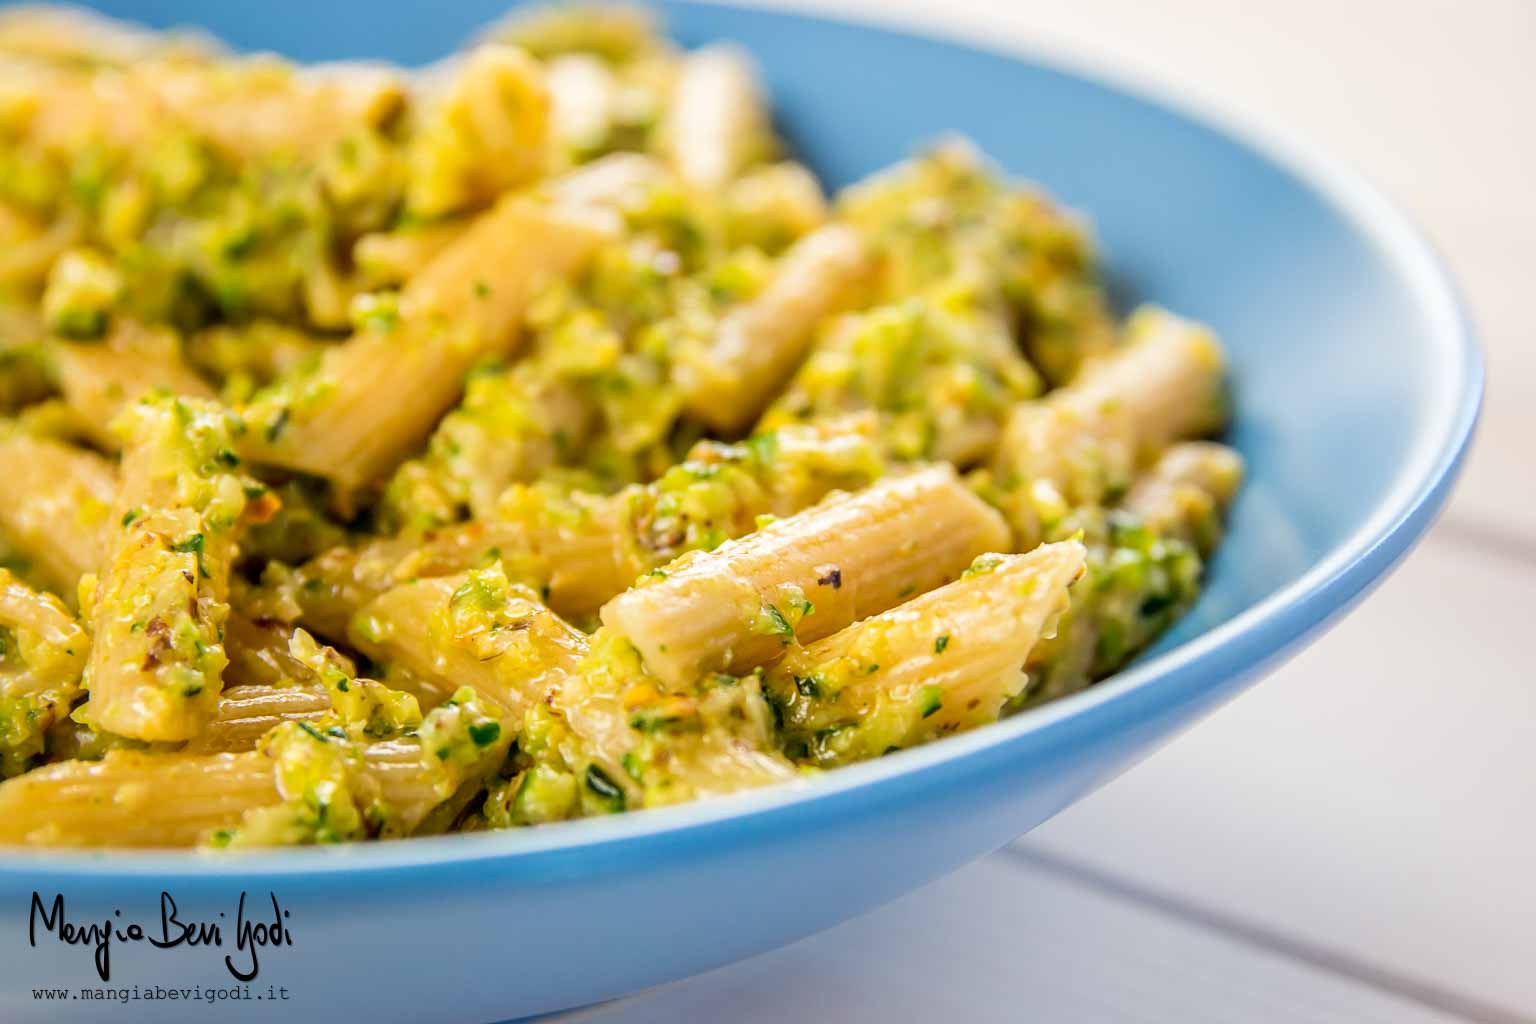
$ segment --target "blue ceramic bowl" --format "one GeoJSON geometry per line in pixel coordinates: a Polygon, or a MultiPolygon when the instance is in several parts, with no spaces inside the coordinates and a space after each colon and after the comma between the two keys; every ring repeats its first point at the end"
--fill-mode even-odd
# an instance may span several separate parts
{"type": "MultiPolygon", "coordinates": [[[[1481,361],[1451,282],[1417,233],[1376,193],[1313,152],[1147,89],[1042,61],[808,17],[678,3],[665,9],[672,31],[690,46],[721,37],[744,41],[761,59],[787,136],[830,186],[842,186],[948,131],[968,133],[1012,173],[1036,180],[1096,221],[1118,303],[1152,299],[1214,325],[1231,351],[1236,388],[1235,441],[1251,471],[1202,602],[1152,654],[1105,685],[992,727],[793,786],[671,809],[532,830],[248,856],[0,854],[0,1019],[37,1019],[61,1009],[32,998],[33,987],[98,984],[90,948],[62,944],[41,927],[34,947],[25,928],[34,891],[48,908],[60,893],[72,921],[138,921],[160,938],[162,891],[176,901],[176,920],[220,923],[223,946],[161,948],[115,936],[109,947],[112,986],[230,988],[225,957],[247,974],[251,950],[237,948],[237,900],[247,892],[246,917],[270,918],[275,895],[290,944],[259,950],[260,972],[243,999],[216,1012],[270,1021],[275,1012],[392,1021],[486,1021],[592,1002],[745,958],[854,916],[1000,847],[1099,785],[1253,681],[1347,610],[1409,550],[1442,505],[1473,429],[1482,385],[1481,361]],[[255,997],[289,993],[281,1008],[255,997]]],[[[120,0],[102,8],[157,25],[202,24],[240,47],[274,49],[301,59],[373,56],[418,63],[444,53],[501,9],[498,0],[388,8],[362,0],[218,5],[195,0],[120,0]]],[[[110,1006],[74,1001],[66,1008],[88,1018],[204,1019],[207,1004],[163,1001],[110,1006]]]]}

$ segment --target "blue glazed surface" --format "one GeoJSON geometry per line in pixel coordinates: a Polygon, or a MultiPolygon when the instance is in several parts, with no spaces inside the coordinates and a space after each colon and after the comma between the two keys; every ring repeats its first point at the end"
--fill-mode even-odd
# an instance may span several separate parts
{"type": "MultiPolygon", "coordinates": [[[[27,938],[30,894],[65,894],[71,918],[101,920],[117,909],[158,929],[160,891],[173,893],[182,919],[233,917],[241,890],[263,906],[270,890],[289,908],[293,946],[263,952],[255,993],[286,986],[291,1003],[224,1003],[216,1013],[269,1020],[275,1012],[391,1020],[491,1020],[591,1002],[758,953],[864,911],[1000,846],[1101,784],[1262,674],[1351,607],[1410,549],[1443,504],[1472,431],[1482,390],[1482,363],[1452,285],[1419,236],[1377,194],[1307,150],[1138,85],[1117,84],[1043,60],[1003,56],[931,39],[791,15],[680,3],[664,7],[672,32],[689,45],[723,37],[744,41],[762,61],[785,132],[830,186],[842,186],[948,131],[971,135],[1011,173],[1033,179],[1095,221],[1119,305],[1151,299],[1215,325],[1232,354],[1238,423],[1232,435],[1251,471],[1205,595],[1192,614],[1131,670],[1088,692],[986,729],[805,783],[681,808],[519,832],[246,856],[0,854],[0,1020],[60,1019],[29,993],[32,986],[98,984],[88,950],[27,938]]],[[[448,51],[504,6],[490,0],[391,6],[357,0],[204,3],[197,0],[108,0],[100,9],[155,25],[202,24],[240,48],[272,48],[304,60],[367,56],[422,63],[448,51]]],[[[111,985],[231,985],[222,955],[247,963],[229,926],[219,951],[114,943],[111,985]]],[[[157,1002],[95,1007],[73,1002],[69,1019],[206,1019],[207,1005],[157,1002]]]]}

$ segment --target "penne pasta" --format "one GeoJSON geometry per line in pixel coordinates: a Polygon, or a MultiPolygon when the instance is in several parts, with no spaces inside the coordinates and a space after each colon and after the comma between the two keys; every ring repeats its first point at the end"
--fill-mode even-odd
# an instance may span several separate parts
{"type": "Polygon", "coordinates": [[[118,489],[112,465],[98,454],[55,440],[12,431],[0,434],[0,478],[6,481],[5,499],[0,501],[0,530],[25,553],[40,581],[56,594],[72,599],[81,576],[98,568],[104,557],[104,533],[118,489]]]}
{"type": "Polygon", "coordinates": [[[0,785],[0,844],[47,846],[95,846],[186,847],[204,843],[247,846],[338,841],[372,835],[409,835],[438,806],[491,772],[505,754],[512,735],[462,691],[405,734],[372,742],[343,720],[287,720],[265,735],[256,750],[238,753],[150,753],[128,750],[111,750],[99,761],[67,761],[43,767],[0,785]]]}
{"type": "Polygon", "coordinates": [[[761,430],[818,417],[868,410],[878,413],[885,444],[894,459],[939,459],[965,467],[995,451],[1004,421],[1014,404],[1039,394],[1043,384],[1016,345],[1005,317],[963,295],[942,302],[917,299],[843,317],[823,333],[809,356],[758,425],[761,430]]]}
{"type": "Polygon", "coordinates": [[[720,323],[707,350],[692,355],[678,368],[686,409],[717,430],[735,432],[753,420],[803,356],[819,323],[844,307],[857,287],[867,279],[872,265],[857,233],[834,223],[800,240],[787,252],[766,288],[756,297],[729,313],[720,323]]]}
{"type": "Polygon", "coordinates": [[[432,97],[407,154],[411,174],[406,196],[406,209],[419,218],[432,219],[494,201],[502,192],[536,177],[547,161],[550,101],[540,68],[526,53],[514,47],[494,43],[477,47],[464,58],[440,93],[432,97]]]}
{"type": "Polygon", "coordinates": [[[32,590],[7,570],[0,567],[0,777],[10,777],[26,771],[45,750],[47,731],[69,712],[79,692],[80,680],[90,648],[90,638],[76,619],[55,596],[32,590]]]}
{"type": "Polygon", "coordinates": [[[118,320],[103,341],[90,343],[57,342],[51,349],[65,400],[88,431],[91,442],[114,452],[120,441],[110,426],[124,408],[152,390],[207,399],[214,397],[212,388],[182,359],[180,342],[169,330],[149,328],[133,322],[118,320]]]}
{"type": "Polygon", "coordinates": [[[519,316],[541,283],[575,270],[612,231],[605,220],[588,211],[547,209],[513,196],[484,215],[413,278],[401,295],[398,315],[385,315],[346,343],[325,353],[317,370],[257,398],[246,414],[255,431],[245,446],[254,460],[326,476],[347,491],[372,482],[421,441],[458,392],[464,372],[482,357],[504,351],[515,337],[519,316]],[[376,401],[380,393],[396,396],[389,404],[376,401]]]}
{"type": "Polygon", "coordinates": [[[275,804],[280,798],[270,759],[259,753],[188,755],[116,750],[99,761],[67,761],[38,768],[25,775],[0,784],[0,845],[99,847],[191,847],[214,830],[237,825],[246,811],[275,804]]]}
{"type": "Polygon", "coordinates": [[[486,706],[505,714],[520,715],[532,704],[543,700],[557,681],[575,670],[587,653],[588,637],[549,611],[530,588],[510,583],[499,563],[485,569],[453,576],[422,579],[400,584],[364,605],[354,617],[347,635],[355,647],[370,658],[406,669],[405,683],[425,706],[435,706],[460,686],[469,686],[486,706]]]}
{"type": "Polygon", "coordinates": [[[122,481],[109,530],[108,550],[92,600],[93,646],[86,677],[92,726],[127,737],[148,741],[190,739],[216,711],[226,658],[222,631],[228,615],[229,572],[235,555],[235,528],[248,502],[242,482],[232,473],[235,426],[228,414],[214,404],[191,399],[163,397],[138,402],[128,411],[122,481]]]}
{"type": "Polygon", "coordinates": [[[604,61],[587,53],[559,55],[545,64],[545,82],[550,96],[550,134],[553,142],[564,152],[578,158],[583,154],[601,150],[609,139],[620,98],[620,80],[604,61]]]}
{"type": "Polygon", "coordinates": [[[1244,472],[1242,459],[1233,449],[1215,442],[1194,441],[1175,444],[1169,447],[1147,473],[1137,479],[1121,507],[1158,536],[1176,538],[1194,546],[1204,558],[1219,546],[1223,532],[1222,515],[1241,484],[1244,472]]]}
{"type": "Polygon", "coordinates": [[[682,685],[704,672],[727,671],[738,675],[778,655],[791,641],[809,642],[951,580],[978,554],[1005,546],[1008,532],[998,515],[967,491],[949,467],[934,467],[879,482],[859,493],[832,496],[821,504],[707,552],[691,552],[602,606],[602,624],[633,642],[648,669],[668,685],[682,685]]]}
{"type": "MultiPolygon", "coordinates": [[[[46,331],[38,315],[26,307],[0,302],[0,413],[5,413],[46,399],[52,390],[42,344],[46,331]]],[[[0,245],[11,247],[6,238],[4,208],[0,206],[0,245]]]]}
{"type": "Polygon", "coordinates": [[[686,183],[705,190],[723,188],[748,166],[766,156],[772,141],[771,129],[752,57],[736,46],[714,45],[692,52],[684,60],[677,80],[664,136],[666,151],[686,183]]]}
{"type": "Polygon", "coordinates": [[[1079,542],[1067,541],[1040,547],[1027,555],[983,555],[961,579],[790,653],[768,669],[764,684],[783,717],[786,745],[793,756],[816,765],[829,766],[871,758],[996,720],[1007,702],[1022,691],[1027,679],[1021,667],[1040,639],[1054,634],[1056,619],[1069,607],[1068,587],[1084,574],[1085,550],[1079,542]]]}
{"type": "Polygon", "coordinates": [[[1075,382],[1040,399],[1015,406],[1005,425],[992,468],[1001,490],[998,503],[1006,509],[1020,546],[1050,535],[1072,509],[1110,503],[1124,495],[1138,467],[1173,441],[1213,432],[1225,421],[1223,356],[1209,330],[1150,307],[1137,312],[1127,324],[1125,343],[1115,354],[1087,367],[1075,382]]]}
{"type": "Polygon", "coordinates": [[[1140,455],[1155,453],[1176,439],[1202,436],[1223,427],[1227,417],[1224,383],[1225,356],[1210,329],[1151,306],[1132,313],[1125,326],[1122,347],[1111,357],[1089,365],[1077,380],[1054,399],[1083,413],[1123,419],[1140,455]]]}
{"type": "Polygon", "coordinates": [[[638,192],[661,184],[669,178],[668,170],[654,158],[634,153],[617,153],[599,159],[562,175],[543,186],[543,190],[553,202],[563,206],[582,207],[616,207],[638,192]]]}
{"type": "Polygon", "coordinates": [[[797,513],[837,489],[858,489],[879,477],[884,469],[867,419],[850,418],[772,432],[739,445],[699,444],[690,457],[649,485],[628,487],[614,495],[560,494],[545,488],[514,487],[501,497],[493,516],[457,526],[330,551],[302,567],[290,588],[307,625],[326,636],[343,637],[356,610],[394,585],[410,579],[455,574],[501,558],[512,564],[514,575],[540,588],[557,614],[584,619],[640,577],[690,550],[709,548],[754,530],[761,516],[797,513]]]}
{"type": "Polygon", "coordinates": [[[1206,557],[1220,540],[1223,515],[1242,475],[1241,460],[1229,449],[1213,443],[1188,442],[1171,446],[1154,465],[1137,479],[1122,507],[1082,517],[1088,542],[1087,579],[1062,621],[1058,636],[1042,642],[1029,658],[1030,685],[1017,700],[1022,707],[1073,692],[1123,667],[1188,610],[1198,595],[1206,557]]]}
{"type": "Polygon", "coordinates": [[[325,687],[313,682],[293,682],[288,684],[228,685],[221,693],[216,713],[203,729],[181,749],[186,754],[240,753],[254,750],[263,736],[284,722],[318,722],[330,714],[333,706],[325,687]]]}

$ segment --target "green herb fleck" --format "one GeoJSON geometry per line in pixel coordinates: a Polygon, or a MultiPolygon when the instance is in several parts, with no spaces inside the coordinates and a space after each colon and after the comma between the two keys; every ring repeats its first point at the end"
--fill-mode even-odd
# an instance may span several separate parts
{"type": "Polygon", "coordinates": [[[468,729],[469,735],[477,747],[487,747],[496,742],[502,733],[500,723],[494,720],[471,723],[468,729]]]}
{"type": "Polygon", "coordinates": [[[943,691],[942,686],[929,684],[923,687],[919,694],[919,707],[923,718],[929,717],[941,709],[942,705],[943,691]]]}
{"type": "Polygon", "coordinates": [[[586,787],[602,801],[608,811],[615,813],[625,810],[625,793],[599,765],[593,764],[588,766],[585,776],[586,787]]]}

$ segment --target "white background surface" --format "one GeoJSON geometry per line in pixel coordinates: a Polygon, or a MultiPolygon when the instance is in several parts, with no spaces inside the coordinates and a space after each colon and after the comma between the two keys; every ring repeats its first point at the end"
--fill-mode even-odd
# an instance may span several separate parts
{"type": "Polygon", "coordinates": [[[1311,139],[1365,173],[1421,222],[1457,271],[1481,329],[1490,368],[1489,398],[1479,444],[1449,513],[1407,565],[1352,617],[1299,659],[1128,774],[1007,850],[873,915],[766,957],[572,1017],[609,1024],[674,1021],[1429,1021],[1536,1021],[1536,696],[1529,649],[1536,630],[1536,332],[1525,306],[1536,284],[1536,4],[1528,0],[1288,0],[1284,3],[1219,0],[839,0],[792,4],[1036,50],[1054,49],[1145,74],[1311,139]]]}

